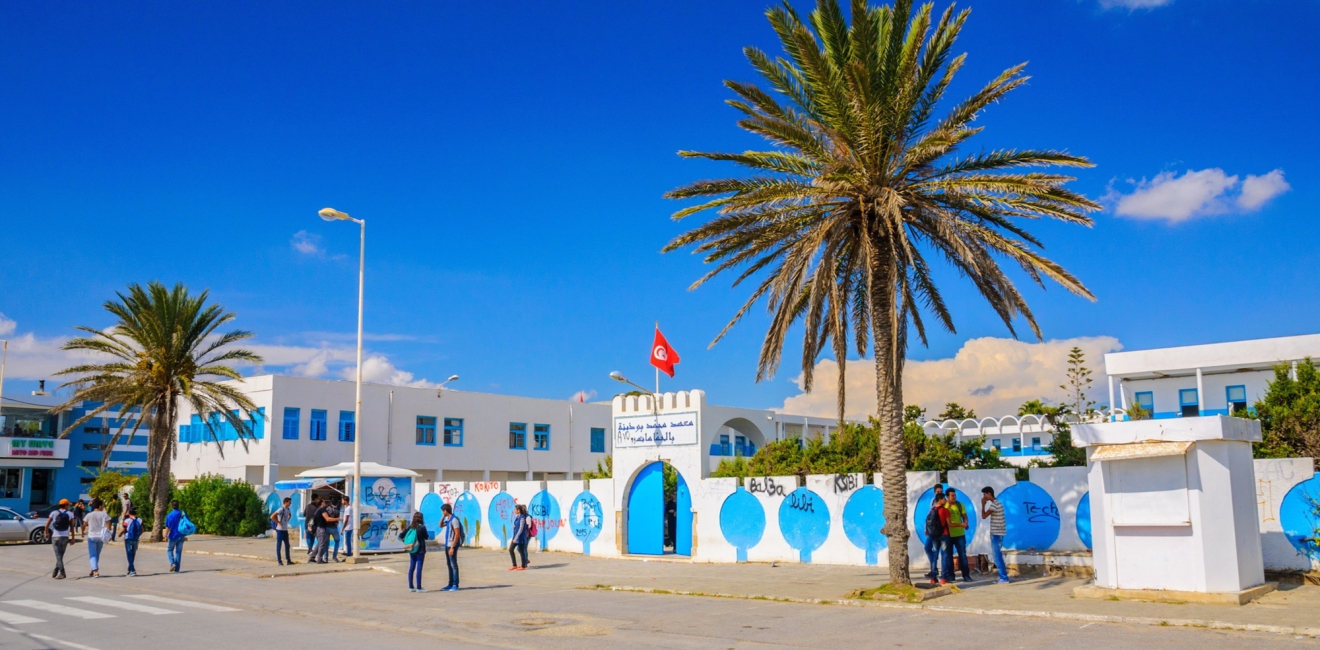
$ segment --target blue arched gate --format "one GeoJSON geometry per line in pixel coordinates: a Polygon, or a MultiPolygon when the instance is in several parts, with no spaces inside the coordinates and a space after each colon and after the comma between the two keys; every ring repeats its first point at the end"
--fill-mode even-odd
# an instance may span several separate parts
{"type": "MultiPolygon", "coordinates": [[[[643,467],[632,482],[626,501],[627,515],[627,552],[631,554],[662,555],[665,551],[665,525],[664,462],[654,462],[643,467]]],[[[680,472],[677,477],[676,508],[674,525],[675,539],[674,553],[680,555],[691,555],[692,532],[692,517],[690,492],[680,472]]]]}

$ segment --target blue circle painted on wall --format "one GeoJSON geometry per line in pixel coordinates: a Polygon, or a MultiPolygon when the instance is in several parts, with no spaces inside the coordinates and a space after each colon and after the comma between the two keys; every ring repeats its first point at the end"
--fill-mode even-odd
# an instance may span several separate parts
{"type": "Polygon", "coordinates": [[[843,512],[843,527],[848,540],[859,548],[865,551],[865,560],[868,565],[878,564],[878,552],[887,547],[888,538],[881,531],[885,523],[883,512],[883,491],[873,485],[866,485],[854,492],[845,505],[843,512]]]}
{"type": "Polygon", "coordinates": [[[1093,548],[1092,543],[1091,510],[1088,491],[1080,500],[1077,507],[1076,520],[1076,527],[1078,535],[1085,547],[1089,550],[1093,548]]]}
{"type": "Polygon", "coordinates": [[[1320,560],[1320,474],[1294,486],[1287,494],[1280,505],[1280,524],[1289,542],[1300,552],[1314,561],[1320,560]]]}
{"type": "Polygon", "coordinates": [[[454,502],[454,515],[461,521],[466,539],[465,545],[472,546],[477,544],[482,522],[480,504],[474,495],[469,491],[464,491],[454,502]]]}
{"type": "Polygon", "coordinates": [[[726,540],[736,548],[738,562],[747,562],[747,552],[761,541],[766,527],[766,519],[764,509],[760,502],[742,487],[738,487],[735,492],[727,497],[721,507],[719,522],[722,534],[726,540]]]}
{"type": "Polygon", "coordinates": [[[604,517],[601,503],[592,493],[584,491],[575,499],[570,509],[568,524],[575,538],[583,543],[583,554],[590,555],[590,543],[599,536],[603,528],[604,517]]]}
{"type": "Polygon", "coordinates": [[[418,509],[423,515],[428,534],[431,539],[439,539],[440,531],[439,525],[443,516],[441,508],[443,501],[438,494],[432,493],[428,493],[422,499],[418,509]]]}
{"type": "Polygon", "coordinates": [[[487,524],[491,532],[499,541],[501,547],[507,546],[509,538],[512,534],[515,502],[512,496],[502,491],[491,499],[486,518],[487,524]]]}
{"type": "Polygon", "coordinates": [[[536,536],[539,544],[539,548],[544,549],[550,540],[558,534],[560,528],[566,525],[562,518],[558,500],[545,489],[533,496],[528,506],[529,514],[535,522],[538,529],[536,536]]]}
{"type": "Polygon", "coordinates": [[[1004,540],[1004,548],[1014,550],[1047,549],[1057,540],[1060,528],[1060,518],[1057,506],[1050,495],[1043,489],[1028,481],[1022,481],[1004,490],[998,497],[1004,506],[1006,533],[1004,540]]]}
{"type": "Polygon", "coordinates": [[[800,552],[801,562],[806,563],[811,562],[811,553],[822,545],[830,534],[830,514],[824,501],[813,492],[805,488],[798,488],[784,498],[779,510],[779,524],[782,535],[789,546],[800,552]]]}
{"type": "MultiPolygon", "coordinates": [[[[916,532],[923,545],[928,541],[925,532],[925,522],[934,498],[934,487],[924,493],[918,500],[913,510],[913,521],[916,532]]],[[[969,504],[967,495],[959,491],[957,498],[967,508],[968,524],[965,536],[968,540],[973,538],[978,525],[979,509],[978,504],[969,504]]],[[[947,484],[941,484],[944,489],[948,489],[947,484]]]]}
{"type": "MultiPolygon", "coordinates": [[[[282,500],[278,492],[272,492],[266,499],[265,504],[268,513],[274,513],[282,507],[282,500]]],[[[267,519],[268,523],[268,527],[273,528],[274,524],[271,520],[267,519]]]]}
{"type": "Polygon", "coordinates": [[[291,529],[295,527],[299,530],[304,530],[306,525],[303,510],[300,491],[295,491],[290,495],[291,501],[290,508],[292,515],[290,526],[291,529]]]}

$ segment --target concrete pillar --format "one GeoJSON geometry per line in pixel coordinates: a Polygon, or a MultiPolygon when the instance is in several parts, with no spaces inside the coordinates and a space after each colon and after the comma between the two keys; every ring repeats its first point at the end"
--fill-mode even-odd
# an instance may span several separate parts
{"type": "Polygon", "coordinates": [[[1198,409],[1198,415],[1203,415],[1205,412],[1205,395],[1202,370],[1198,367],[1196,371],[1198,409]]]}
{"type": "Polygon", "coordinates": [[[1113,376],[1108,376],[1108,389],[1109,397],[1110,421],[1112,422],[1116,421],[1116,417],[1114,413],[1115,406],[1114,395],[1114,380],[1113,376]]]}
{"type": "Polygon", "coordinates": [[[435,476],[434,478],[435,482],[444,482],[443,475],[444,469],[437,469],[435,472],[435,476]]]}
{"type": "Polygon", "coordinates": [[[482,470],[482,482],[490,482],[490,470],[482,470]]]}
{"type": "Polygon", "coordinates": [[[1295,381],[1296,381],[1298,377],[1298,370],[1297,372],[1298,364],[1296,360],[1291,363],[1290,378],[1295,381]]]}

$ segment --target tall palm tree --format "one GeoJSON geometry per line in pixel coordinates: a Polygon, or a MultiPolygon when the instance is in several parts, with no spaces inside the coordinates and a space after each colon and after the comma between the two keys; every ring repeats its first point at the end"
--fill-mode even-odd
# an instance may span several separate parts
{"type": "MultiPolygon", "coordinates": [[[[971,124],[981,111],[1027,81],[1021,65],[1011,67],[966,100],[945,102],[945,93],[966,55],[951,56],[951,49],[970,12],[948,8],[936,22],[930,4],[914,10],[910,0],[900,0],[892,7],[868,7],[864,0],[853,0],[849,22],[836,0],[820,0],[806,23],[788,3],[766,12],[786,55],[776,59],[751,46],[743,51],[776,94],[749,83],[725,82],[738,98],[728,102],[744,114],[738,125],[771,141],[773,150],[736,153],[679,152],[684,156],[734,162],[753,170],[753,176],[698,181],[665,194],[668,198],[704,200],[673,215],[677,219],[711,209],[718,214],[707,223],[672,240],[665,251],[691,247],[716,267],[692,285],[693,289],[725,271],[739,269],[734,284],[765,274],[721,335],[764,297],[772,319],[760,354],[757,381],[774,374],[789,327],[802,317],[809,341],[827,331],[838,345],[845,307],[851,314],[851,331],[860,352],[869,338],[875,367],[882,473],[891,580],[909,585],[902,377],[909,327],[926,343],[925,314],[950,333],[955,330],[948,306],[935,283],[927,257],[941,258],[972,283],[1015,336],[1014,320],[1020,315],[1039,339],[1040,331],[1022,295],[1000,264],[1001,259],[1015,263],[1035,284],[1048,277],[1073,293],[1094,300],[1090,292],[1066,270],[1037,252],[1044,246],[1021,226],[1021,219],[1051,218],[1088,227],[1097,204],[1065,188],[1070,176],[1015,169],[1030,166],[1091,166],[1087,159],[1052,150],[1004,150],[958,154],[959,149],[983,128],[971,124]],[[810,315],[814,304],[822,313],[819,321],[810,315]]],[[[819,344],[803,354],[818,354],[819,344]]]]}
{"type": "Polygon", "coordinates": [[[218,335],[215,330],[236,317],[217,305],[206,305],[207,291],[192,297],[182,283],[170,289],[155,281],[144,288],[134,283],[103,307],[119,320],[108,330],[76,327],[92,336],[69,340],[62,349],[93,352],[96,357],[110,357],[108,362],[77,365],[56,374],[77,376],[61,386],[75,388],[69,401],[51,410],[59,412],[83,401],[101,403],[60,433],[62,437],[93,418],[113,409],[124,414],[103,455],[102,467],[119,438],[127,432],[130,438],[145,426],[148,433],[148,474],[154,501],[153,539],[158,542],[171,494],[170,467],[178,443],[174,431],[181,399],[202,417],[211,440],[218,443],[221,422],[229,422],[244,445],[255,434],[238,412],[255,421],[255,405],[244,395],[220,380],[242,378],[238,372],[224,363],[238,361],[261,363],[262,359],[250,351],[229,346],[253,335],[241,329],[218,335]]]}

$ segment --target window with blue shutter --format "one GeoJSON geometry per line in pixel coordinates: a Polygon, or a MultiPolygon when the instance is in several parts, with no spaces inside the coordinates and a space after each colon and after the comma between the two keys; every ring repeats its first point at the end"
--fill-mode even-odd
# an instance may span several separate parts
{"type": "Polygon", "coordinates": [[[284,410],[282,430],[282,435],[283,439],[294,440],[298,440],[299,432],[300,408],[295,408],[285,407],[284,410]]]}
{"type": "Polygon", "coordinates": [[[327,430],[327,411],[314,409],[311,411],[309,437],[310,440],[318,440],[322,441],[326,440],[327,430]]]}
{"type": "Polygon", "coordinates": [[[590,449],[591,453],[605,453],[605,428],[591,428],[590,433],[590,449]]]}
{"type": "Polygon", "coordinates": [[[355,430],[355,413],[351,411],[340,411],[339,416],[339,426],[338,437],[340,441],[345,441],[350,442],[354,440],[355,430]]]}

